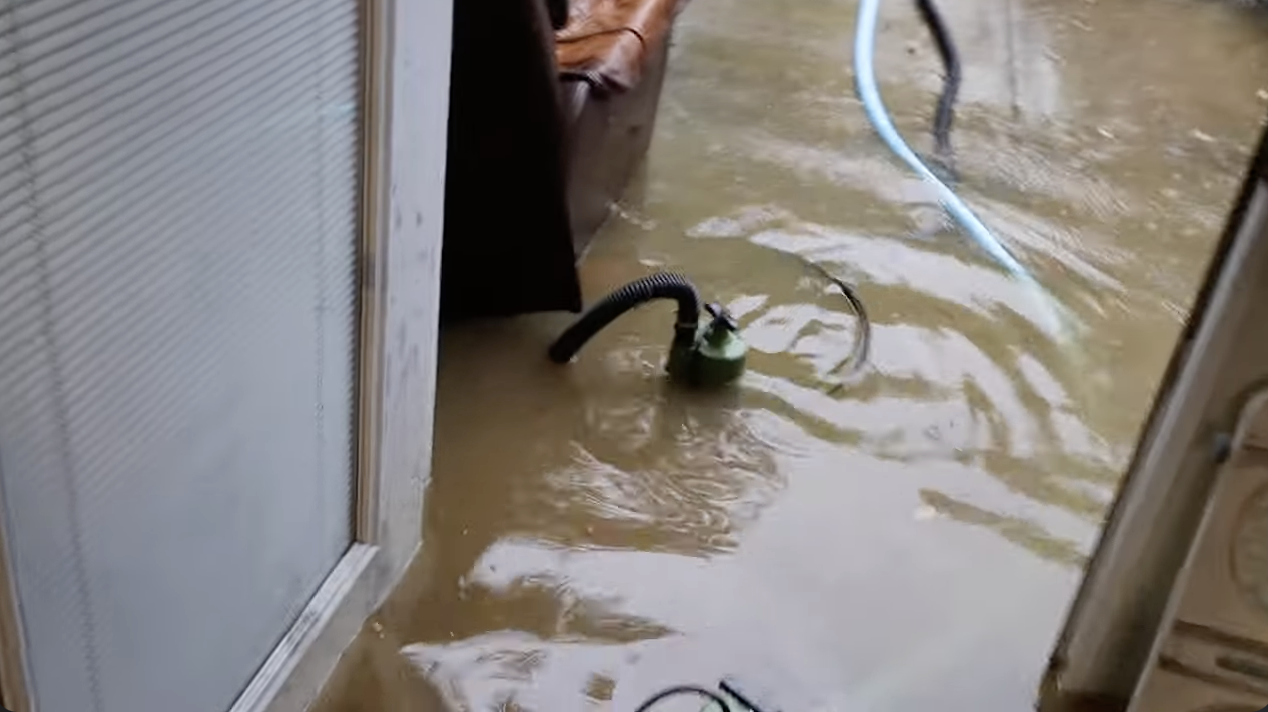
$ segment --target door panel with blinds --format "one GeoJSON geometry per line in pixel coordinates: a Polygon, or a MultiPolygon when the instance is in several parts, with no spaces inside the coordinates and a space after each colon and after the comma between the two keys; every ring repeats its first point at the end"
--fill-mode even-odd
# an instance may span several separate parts
{"type": "Polygon", "coordinates": [[[11,580],[17,596],[31,695],[41,712],[223,711],[230,706],[351,542],[356,325],[356,272],[361,162],[358,0],[0,0],[0,490],[11,580]]]}

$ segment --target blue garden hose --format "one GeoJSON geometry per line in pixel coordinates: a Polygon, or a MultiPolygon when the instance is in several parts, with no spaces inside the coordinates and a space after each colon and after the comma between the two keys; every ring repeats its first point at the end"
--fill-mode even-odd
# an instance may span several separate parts
{"type": "Polygon", "coordinates": [[[1038,296],[1055,332],[1060,335],[1065,331],[1058,307],[1031,274],[993,234],[955,192],[940,180],[934,172],[925,165],[897,131],[880,95],[875,78],[874,62],[876,30],[880,0],[860,0],[854,48],[856,90],[871,124],[892,152],[924,180],[935,188],[939,202],[970,237],[1010,274],[1030,287],[1038,296]]]}
{"type": "Polygon", "coordinates": [[[964,202],[927,167],[898,133],[880,95],[876,82],[873,63],[877,21],[880,0],[860,0],[854,51],[857,92],[871,124],[893,153],[936,189],[939,202],[978,244],[1011,274],[1027,281],[1034,281],[1028,270],[1007,250],[964,202]]]}

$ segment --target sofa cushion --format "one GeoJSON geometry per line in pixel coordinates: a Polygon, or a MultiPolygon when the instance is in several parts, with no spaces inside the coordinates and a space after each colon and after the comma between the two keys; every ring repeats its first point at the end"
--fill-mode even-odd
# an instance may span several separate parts
{"type": "Polygon", "coordinates": [[[650,51],[654,51],[669,31],[678,7],[678,0],[570,0],[568,23],[555,33],[557,61],[561,75],[583,79],[599,90],[611,92],[629,91],[639,82],[650,51]]]}

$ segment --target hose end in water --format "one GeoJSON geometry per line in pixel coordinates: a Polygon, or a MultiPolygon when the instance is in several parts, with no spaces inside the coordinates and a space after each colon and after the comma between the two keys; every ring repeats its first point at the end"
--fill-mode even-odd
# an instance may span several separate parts
{"type": "Polygon", "coordinates": [[[747,348],[738,332],[738,326],[730,315],[718,305],[710,304],[706,308],[712,318],[708,324],[700,326],[700,299],[694,286],[681,275],[670,273],[650,275],[625,285],[600,300],[551,344],[547,354],[553,362],[562,364],[570,361],[589,339],[624,313],[644,303],[658,299],[673,299],[679,305],[666,369],[672,379],[700,387],[717,387],[737,380],[745,368],[747,348]]]}
{"type": "Polygon", "coordinates": [[[671,299],[677,302],[678,307],[675,343],[681,342],[683,332],[694,334],[699,323],[700,299],[696,289],[684,276],[673,273],[657,273],[637,279],[617,289],[594,304],[582,316],[560,335],[549,348],[548,355],[551,360],[560,364],[569,362],[583,346],[601,330],[627,312],[648,302],[660,299],[671,299]]]}

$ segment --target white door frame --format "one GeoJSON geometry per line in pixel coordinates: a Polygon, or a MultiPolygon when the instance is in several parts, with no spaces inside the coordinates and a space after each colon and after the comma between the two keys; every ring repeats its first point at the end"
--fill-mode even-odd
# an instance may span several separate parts
{"type": "Polygon", "coordinates": [[[1185,566],[1199,534],[1219,472],[1236,444],[1234,435],[1248,396],[1268,383],[1268,339],[1263,325],[1268,319],[1268,123],[1253,161],[1186,327],[1175,350],[1135,454],[1065,624],[1042,685],[1040,709],[1062,710],[1076,704],[1101,703],[1096,709],[1123,709],[1133,696],[1158,647],[1160,634],[1166,630],[1185,566]]]}
{"type": "Polygon", "coordinates": [[[363,116],[365,153],[361,285],[360,403],[354,542],[232,708],[230,712],[301,712],[316,699],[344,651],[403,574],[421,544],[423,492],[430,474],[437,348],[453,0],[363,0],[365,98],[363,116]]]}
{"type": "MultiPolygon", "coordinates": [[[[354,541],[233,705],[230,712],[301,712],[316,699],[343,652],[401,577],[421,543],[423,491],[430,473],[438,322],[452,15],[452,0],[363,0],[364,110],[363,222],[361,260],[361,310],[359,427],[354,541]]],[[[33,712],[23,655],[23,637],[0,522],[0,704],[14,712],[33,712]]]]}

